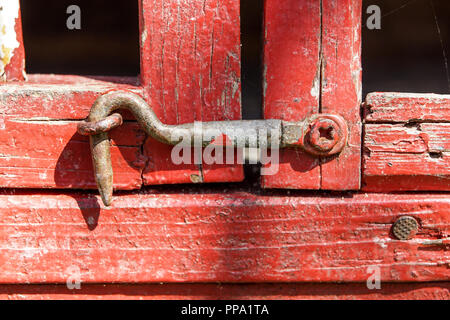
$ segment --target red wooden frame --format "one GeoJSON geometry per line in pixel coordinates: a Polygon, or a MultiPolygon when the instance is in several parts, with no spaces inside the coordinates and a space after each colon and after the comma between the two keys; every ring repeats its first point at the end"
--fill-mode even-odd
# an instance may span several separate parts
{"type": "MultiPolygon", "coordinates": [[[[450,233],[448,143],[448,98],[378,93],[368,96],[366,104],[364,146],[364,167],[361,173],[361,122],[359,110],[361,100],[360,27],[361,2],[348,0],[284,1],[265,0],[265,117],[296,121],[314,113],[325,112],[341,114],[350,126],[349,143],[341,155],[332,159],[316,159],[294,150],[282,151],[279,175],[263,177],[262,186],[269,188],[349,190],[359,188],[361,175],[365,190],[381,193],[310,193],[303,191],[267,191],[220,187],[216,189],[156,188],[133,193],[120,192],[111,208],[102,207],[97,196],[84,191],[2,190],[0,197],[0,263],[3,267],[0,279],[1,284],[33,283],[40,284],[59,283],[55,286],[0,286],[0,297],[69,297],[64,285],[70,266],[79,267],[85,288],[71,298],[142,296],[146,297],[273,298],[449,298],[449,283],[419,284],[428,281],[448,281],[450,277],[448,245],[425,245],[430,241],[446,239],[450,233]],[[393,223],[404,214],[415,217],[421,225],[417,237],[407,241],[395,240],[390,231],[393,223]],[[380,267],[383,290],[367,292],[368,266],[380,267]],[[256,282],[252,284],[229,284],[221,295],[212,284],[187,284],[192,282],[256,282]],[[118,282],[110,292],[100,290],[93,283],[118,282]],[[410,190],[440,191],[431,194],[419,193],[385,194],[389,191],[410,190]],[[297,282],[360,282],[339,287],[334,284],[299,284],[297,283],[297,282]],[[182,285],[177,293],[175,284],[158,287],[147,282],[178,282],[182,285]],[[417,282],[394,285],[386,282],[417,282]]],[[[140,0],[141,48],[142,70],[141,79],[126,79],[31,75],[23,82],[23,45],[19,46],[5,73],[8,82],[0,86],[0,186],[14,188],[95,188],[87,139],[75,134],[77,122],[86,117],[93,102],[102,93],[116,89],[130,90],[146,98],[166,123],[240,119],[239,3],[235,1],[187,2],[140,0]]],[[[140,189],[144,184],[240,181],[243,177],[242,166],[196,166],[174,167],[167,161],[170,149],[145,137],[135,122],[130,121],[111,134],[116,189],[140,189]]],[[[14,29],[20,41],[20,16],[14,29]]]]}

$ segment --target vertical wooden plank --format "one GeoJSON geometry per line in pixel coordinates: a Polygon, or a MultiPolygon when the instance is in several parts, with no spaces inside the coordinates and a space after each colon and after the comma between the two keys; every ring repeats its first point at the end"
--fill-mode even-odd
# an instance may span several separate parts
{"type": "Polygon", "coordinates": [[[349,133],[348,144],[337,158],[324,158],[321,163],[322,177],[321,188],[329,190],[351,190],[360,188],[361,164],[361,126],[360,113],[362,82],[361,75],[361,0],[322,0],[322,65],[321,112],[337,114],[343,116],[349,127],[349,133]]]}
{"type": "MultiPolygon", "coordinates": [[[[320,1],[276,0],[266,0],[265,7],[264,84],[264,116],[267,120],[272,118],[293,121],[299,121],[319,111],[320,87],[320,53],[321,13],[320,1]]],[[[277,188],[316,189],[320,188],[320,160],[298,150],[289,149],[280,151],[279,170],[276,175],[262,176],[262,185],[266,188],[277,188]]]]}
{"type": "Polygon", "coordinates": [[[22,34],[22,27],[19,0],[0,0],[0,80],[3,81],[24,80],[25,60],[25,55],[22,34]]]}
{"type": "MultiPolygon", "coordinates": [[[[195,121],[230,120],[240,119],[241,115],[240,50],[240,18],[239,1],[233,0],[140,0],[141,20],[141,79],[151,105],[162,121],[167,124],[186,123],[195,121]]],[[[143,176],[146,184],[239,181],[243,179],[242,165],[230,165],[212,166],[189,164],[175,165],[171,159],[171,147],[159,143],[149,138],[145,145],[144,150],[149,160],[143,176]]]]}
{"type": "Polygon", "coordinates": [[[361,92],[361,42],[360,37],[361,1],[343,0],[297,1],[277,1],[267,0],[265,11],[265,73],[264,112],[265,118],[279,118],[291,121],[300,121],[314,113],[328,113],[342,115],[349,126],[349,135],[348,144],[342,153],[333,157],[313,158],[297,150],[283,150],[280,154],[280,168],[277,175],[263,177],[263,187],[270,188],[317,189],[334,190],[345,190],[360,189],[361,147],[361,125],[360,114],[361,92]]]}

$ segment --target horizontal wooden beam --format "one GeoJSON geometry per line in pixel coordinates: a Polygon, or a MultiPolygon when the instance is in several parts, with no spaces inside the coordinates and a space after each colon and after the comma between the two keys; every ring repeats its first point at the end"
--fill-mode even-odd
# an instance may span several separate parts
{"type": "Polygon", "coordinates": [[[320,196],[293,192],[288,197],[283,193],[258,193],[241,190],[212,189],[200,192],[171,189],[148,190],[141,194],[123,194],[116,197],[111,208],[103,208],[96,196],[78,193],[67,194],[5,191],[0,196],[0,264],[2,268],[0,283],[65,283],[73,270],[78,270],[81,281],[86,283],[201,282],[279,282],[350,281],[365,282],[371,274],[370,266],[380,267],[381,281],[427,281],[448,280],[450,276],[450,252],[444,247],[426,245],[427,241],[448,237],[450,232],[450,199],[448,194],[349,194],[320,196]],[[392,238],[390,231],[393,223],[404,214],[417,218],[421,227],[416,237],[408,241],[400,241],[392,238]]]}
{"type": "Polygon", "coordinates": [[[450,121],[450,95],[426,94],[406,93],[384,92],[375,92],[367,95],[365,103],[365,123],[378,122],[382,123],[391,122],[446,122],[450,121]]]}
{"type": "MultiPolygon", "coordinates": [[[[3,117],[0,129],[0,187],[23,188],[69,188],[96,189],[88,137],[82,136],[77,133],[77,121],[25,120],[12,117],[3,117]]],[[[136,122],[128,122],[111,133],[112,145],[111,151],[114,174],[114,185],[116,189],[139,189],[142,184],[141,174],[146,162],[144,157],[141,153],[141,147],[145,139],[145,135],[136,122]]]]}
{"type": "MultiPolygon", "coordinates": [[[[124,83],[134,79],[95,79],[77,76],[48,76],[34,75],[25,83],[11,83],[0,85],[0,187],[23,188],[65,188],[96,189],[90,153],[89,139],[77,133],[77,121],[86,118],[95,99],[105,92],[115,89],[130,90],[139,94],[141,90],[133,85],[124,83]]],[[[141,150],[145,140],[145,135],[136,122],[126,122],[123,126],[111,132],[112,148],[112,158],[114,173],[114,185],[116,189],[139,189],[142,184],[142,174],[146,161],[141,150]]]]}
{"type": "Polygon", "coordinates": [[[423,190],[450,190],[450,123],[422,123],[412,126],[401,124],[366,124],[365,129],[364,143],[365,147],[364,158],[364,190],[385,192],[390,191],[423,190]]]}
{"type": "Polygon", "coordinates": [[[63,76],[41,75],[31,75],[27,82],[10,83],[0,84],[0,119],[4,116],[17,116],[23,118],[39,118],[43,119],[68,120],[86,119],[92,106],[97,97],[106,92],[119,89],[132,91],[143,96],[143,90],[133,84],[123,83],[127,81],[132,82],[138,80],[131,78],[96,78],[81,76],[63,76]]]}
{"type": "Polygon", "coordinates": [[[365,127],[363,161],[363,190],[383,192],[394,191],[450,191],[450,95],[395,93],[372,93],[367,96],[365,107],[365,127]]]}

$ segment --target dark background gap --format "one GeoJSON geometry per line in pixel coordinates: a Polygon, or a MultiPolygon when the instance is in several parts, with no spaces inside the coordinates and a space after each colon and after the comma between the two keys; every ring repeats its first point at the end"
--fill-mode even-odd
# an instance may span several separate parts
{"type": "Polygon", "coordinates": [[[128,76],[137,76],[140,71],[139,42],[139,24],[138,1],[122,0],[111,1],[105,0],[20,0],[22,14],[24,43],[26,52],[26,73],[45,73],[87,75],[128,76]],[[70,15],[65,12],[70,5],[78,5],[81,9],[81,30],[69,30],[66,26],[66,20],[70,15]]]}
{"type": "Polygon", "coordinates": [[[242,62],[241,66],[242,78],[242,104],[243,108],[242,113],[243,119],[262,119],[262,85],[263,81],[262,76],[263,30],[263,0],[240,0],[241,10],[241,56],[242,62]]]}
{"type": "Polygon", "coordinates": [[[450,90],[448,82],[441,41],[448,57],[450,50],[450,0],[406,0],[363,0],[362,40],[363,92],[363,101],[368,92],[381,91],[389,91],[450,94],[450,90]],[[369,5],[378,5],[381,9],[381,30],[369,30],[366,26],[368,15],[366,11],[369,5]],[[440,27],[441,39],[437,30],[436,18],[440,27]],[[434,15],[431,3],[434,5],[436,16],[434,15]]]}
{"type": "MultiPolygon", "coordinates": [[[[262,104],[263,95],[262,88],[263,79],[262,78],[263,30],[263,0],[240,0],[241,15],[241,71],[242,101],[242,119],[263,119],[262,104]]],[[[259,186],[260,169],[260,165],[246,164],[244,167],[246,182],[255,186],[259,186]]]]}

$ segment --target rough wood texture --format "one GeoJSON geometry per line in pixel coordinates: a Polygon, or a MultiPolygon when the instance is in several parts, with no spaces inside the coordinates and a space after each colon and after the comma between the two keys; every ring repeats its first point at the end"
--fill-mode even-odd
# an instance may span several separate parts
{"type": "Polygon", "coordinates": [[[361,6],[360,1],[342,0],[301,1],[291,0],[283,1],[267,0],[265,8],[264,87],[264,117],[298,121],[314,113],[326,112],[338,114],[344,117],[350,128],[348,145],[338,157],[320,159],[311,157],[297,150],[283,150],[280,154],[280,169],[277,175],[262,177],[263,187],[270,188],[348,190],[360,188],[360,150],[361,124],[359,114],[361,98],[360,32],[361,6]]]}
{"type": "Polygon", "coordinates": [[[322,65],[321,94],[321,112],[337,114],[343,116],[349,127],[349,135],[347,145],[337,158],[323,158],[321,162],[321,189],[330,190],[359,190],[361,183],[361,127],[360,108],[362,96],[361,39],[361,13],[362,1],[348,0],[321,0],[322,6],[322,51],[321,55],[322,65]]]}
{"type": "MultiPolygon", "coordinates": [[[[230,0],[221,1],[215,0],[174,1],[141,0],[141,78],[149,100],[156,113],[164,123],[173,124],[197,121],[232,120],[241,119],[240,45],[240,1],[230,0]]],[[[174,165],[171,160],[171,148],[150,138],[145,144],[145,154],[150,160],[143,175],[145,184],[239,181],[243,181],[243,169],[241,165],[215,166],[193,165],[174,165]]]]}
{"type": "MultiPolygon", "coordinates": [[[[25,188],[96,188],[93,172],[88,138],[77,135],[76,130],[77,120],[83,119],[87,116],[94,101],[101,94],[112,89],[122,88],[139,93],[139,88],[126,84],[121,84],[75,76],[38,76],[30,76],[29,82],[0,85],[0,187],[25,188]]],[[[141,149],[145,136],[136,123],[130,122],[111,132],[112,143],[116,146],[112,148],[112,157],[114,169],[114,184],[116,189],[129,189],[140,188],[142,184],[141,174],[145,164],[145,158],[142,154],[141,149]]]]}
{"type": "Polygon", "coordinates": [[[381,290],[368,290],[364,283],[346,284],[156,284],[134,285],[88,285],[82,284],[80,290],[68,290],[65,285],[0,285],[0,299],[7,300],[19,300],[78,299],[82,300],[113,299],[123,300],[134,299],[169,300],[262,300],[266,299],[271,300],[310,300],[369,300],[450,300],[450,282],[443,282],[439,283],[382,283],[381,290]]]}
{"type": "Polygon", "coordinates": [[[375,92],[367,95],[365,103],[365,122],[378,122],[383,123],[390,122],[446,122],[450,121],[450,95],[425,94],[405,93],[375,92]]]}
{"type": "Polygon", "coordinates": [[[19,0],[0,0],[0,6],[3,10],[0,10],[0,81],[5,81],[24,80],[25,74],[25,55],[23,43],[21,17],[19,0]]]}
{"type": "Polygon", "coordinates": [[[0,116],[9,116],[32,119],[77,120],[85,119],[88,115],[93,103],[97,97],[103,93],[116,89],[130,90],[138,94],[142,94],[142,89],[131,84],[121,82],[133,81],[133,79],[99,79],[88,77],[76,76],[30,75],[27,82],[8,83],[0,84],[0,116]]]}
{"type": "MultiPolygon", "coordinates": [[[[320,1],[307,1],[287,0],[283,1],[267,0],[265,4],[264,63],[264,81],[263,85],[264,95],[264,118],[269,119],[280,119],[294,121],[299,121],[312,114],[319,112],[320,86],[320,62],[319,58],[321,43],[320,39],[321,15],[320,1]]],[[[261,180],[264,188],[287,188],[320,189],[320,160],[298,150],[290,149],[280,151],[279,168],[278,174],[263,176],[261,180]]]]}
{"type": "Polygon", "coordinates": [[[450,276],[450,254],[445,246],[426,246],[423,241],[448,237],[450,232],[450,200],[447,194],[396,195],[376,194],[357,194],[340,197],[321,197],[304,194],[285,196],[274,193],[261,195],[246,191],[206,190],[200,193],[185,194],[185,190],[176,191],[172,187],[168,193],[163,190],[148,191],[144,194],[122,195],[116,199],[111,208],[105,210],[99,203],[97,197],[81,194],[34,193],[29,194],[5,192],[0,197],[0,264],[2,268],[0,283],[64,283],[71,274],[68,268],[79,268],[81,280],[86,283],[134,282],[217,282],[366,281],[370,274],[368,266],[380,266],[381,282],[398,281],[429,281],[448,280],[450,276]],[[417,236],[408,242],[391,239],[390,230],[393,222],[402,215],[412,215],[420,221],[421,227],[417,236]]]}
{"type": "MultiPolygon", "coordinates": [[[[89,139],[77,134],[77,121],[59,121],[43,120],[35,121],[15,119],[8,117],[0,120],[0,187],[25,188],[97,188],[93,172],[92,161],[90,154],[89,139]]],[[[141,147],[145,139],[145,135],[136,123],[125,123],[123,126],[112,132],[111,137],[114,146],[111,150],[114,174],[114,186],[118,189],[139,189],[142,184],[141,173],[145,164],[145,159],[141,153],[141,147]]]]}
{"type": "Polygon", "coordinates": [[[450,96],[426,94],[384,93],[374,93],[368,95],[366,102],[366,120],[364,142],[365,149],[363,154],[364,162],[363,178],[364,182],[363,190],[386,192],[386,191],[423,190],[427,191],[438,190],[446,191],[450,190],[450,123],[448,123],[450,112],[450,96]]]}

